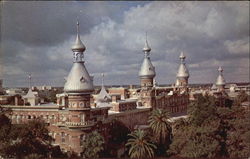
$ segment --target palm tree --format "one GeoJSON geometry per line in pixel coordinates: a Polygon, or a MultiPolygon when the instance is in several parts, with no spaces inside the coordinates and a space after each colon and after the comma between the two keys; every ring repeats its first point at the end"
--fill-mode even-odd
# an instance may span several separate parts
{"type": "Polygon", "coordinates": [[[170,116],[168,111],[160,109],[155,109],[150,116],[148,121],[150,126],[157,141],[161,143],[166,141],[167,137],[170,137],[171,133],[171,126],[169,120],[170,116]]]}
{"type": "Polygon", "coordinates": [[[132,133],[127,136],[129,136],[131,137],[128,141],[126,145],[130,147],[129,150],[129,156],[132,158],[138,158],[136,159],[145,158],[153,158],[154,156],[154,149],[156,149],[156,146],[150,142],[147,135],[145,131],[139,129],[132,132],[132,133]]]}

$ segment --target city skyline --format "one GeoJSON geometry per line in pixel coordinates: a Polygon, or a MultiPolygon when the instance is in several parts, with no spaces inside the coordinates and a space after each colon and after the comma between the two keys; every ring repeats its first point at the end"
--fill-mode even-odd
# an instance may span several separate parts
{"type": "Polygon", "coordinates": [[[214,83],[218,74],[217,70],[219,66],[223,66],[226,82],[249,82],[249,2],[127,2],[122,2],[2,2],[1,45],[2,57],[0,62],[1,68],[1,77],[4,81],[4,86],[28,86],[28,74],[32,73],[34,85],[43,85],[64,86],[64,78],[69,71],[73,62],[73,55],[71,47],[75,40],[77,16],[80,22],[80,33],[82,41],[86,47],[85,56],[86,66],[90,74],[94,76],[94,85],[101,85],[101,74],[105,73],[105,85],[134,84],[139,84],[138,72],[144,56],[142,50],[145,40],[145,32],[148,32],[148,41],[151,48],[151,59],[156,71],[156,81],[160,84],[168,84],[175,83],[177,70],[180,63],[178,56],[183,51],[187,58],[186,62],[190,72],[190,83],[214,83]]]}

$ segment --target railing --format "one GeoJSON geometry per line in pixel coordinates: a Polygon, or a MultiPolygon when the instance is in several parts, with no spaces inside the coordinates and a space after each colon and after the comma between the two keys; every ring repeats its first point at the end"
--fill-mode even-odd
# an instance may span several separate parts
{"type": "Polygon", "coordinates": [[[59,126],[74,127],[85,127],[93,125],[95,123],[92,121],[87,121],[85,122],[59,122],[55,125],[59,126]]]}

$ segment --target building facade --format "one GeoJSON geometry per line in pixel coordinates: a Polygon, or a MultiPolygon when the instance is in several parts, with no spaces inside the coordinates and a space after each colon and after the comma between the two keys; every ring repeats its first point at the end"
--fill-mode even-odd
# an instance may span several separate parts
{"type": "Polygon", "coordinates": [[[55,140],[54,144],[60,146],[62,150],[69,152],[74,152],[80,155],[82,151],[82,142],[85,138],[87,134],[94,130],[98,130],[105,137],[107,134],[105,126],[114,119],[122,121],[127,126],[131,129],[139,125],[146,125],[151,111],[158,108],[169,110],[173,115],[186,112],[189,101],[188,82],[189,74],[184,62],[185,56],[181,53],[181,64],[177,74],[177,78],[178,84],[173,87],[157,87],[154,81],[156,75],[155,68],[152,63],[150,57],[150,53],[151,49],[146,38],[144,49],[143,47],[144,57],[139,73],[140,81],[140,87],[131,91],[126,88],[111,88],[107,90],[104,86],[104,82],[102,82],[102,86],[100,91],[98,94],[94,94],[93,78],[88,72],[85,66],[84,53],[86,48],[81,40],[79,30],[79,24],[77,21],[77,34],[75,43],[72,47],[73,57],[73,65],[66,79],[66,82],[64,86],[64,93],[57,95],[57,104],[45,105],[37,105],[36,100],[36,95],[30,90],[24,98],[30,101],[30,106],[20,106],[22,105],[9,106],[14,111],[11,117],[13,122],[19,124],[38,118],[44,120],[49,126],[50,134],[55,140]]]}

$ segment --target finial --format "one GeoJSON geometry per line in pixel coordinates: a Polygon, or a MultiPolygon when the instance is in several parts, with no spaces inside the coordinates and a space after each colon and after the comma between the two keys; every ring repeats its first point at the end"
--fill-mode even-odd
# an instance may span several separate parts
{"type": "Polygon", "coordinates": [[[77,17],[77,35],[75,43],[72,47],[72,51],[75,52],[84,52],[86,48],[82,42],[80,38],[79,31],[79,21],[77,17]]]}
{"type": "Polygon", "coordinates": [[[218,69],[219,73],[222,73],[223,71],[222,67],[220,66],[218,69]]]}
{"type": "Polygon", "coordinates": [[[28,74],[29,82],[29,88],[31,88],[31,74],[28,74]]]}
{"type": "Polygon", "coordinates": [[[148,44],[147,37],[147,31],[146,33],[146,37],[145,44],[143,49],[143,53],[144,51],[148,56],[148,54],[151,50],[151,49],[148,44]]]}
{"type": "Polygon", "coordinates": [[[182,51],[179,57],[181,61],[181,63],[184,63],[184,61],[186,57],[183,52],[184,51],[182,51]]]}
{"type": "Polygon", "coordinates": [[[181,59],[185,59],[186,58],[183,52],[184,51],[182,51],[179,57],[181,59]]]}
{"type": "Polygon", "coordinates": [[[79,21],[77,16],[77,34],[79,34],[79,21]]]}

